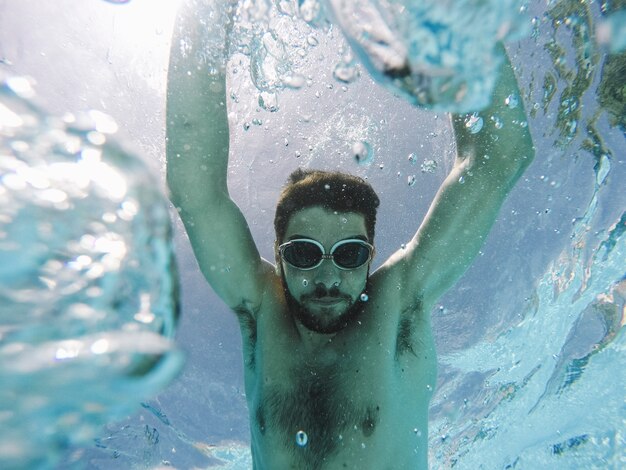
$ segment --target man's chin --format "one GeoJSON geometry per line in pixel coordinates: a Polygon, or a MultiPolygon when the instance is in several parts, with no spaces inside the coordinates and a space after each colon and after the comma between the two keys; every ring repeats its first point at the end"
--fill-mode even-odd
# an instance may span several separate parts
{"type": "Polygon", "coordinates": [[[294,298],[291,310],[294,317],[308,329],[314,332],[322,334],[329,334],[336,333],[344,329],[357,314],[360,310],[360,305],[356,304],[351,304],[347,299],[342,299],[336,302],[325,302],[310,300],[302,302],[297,302],[294,298]]]}

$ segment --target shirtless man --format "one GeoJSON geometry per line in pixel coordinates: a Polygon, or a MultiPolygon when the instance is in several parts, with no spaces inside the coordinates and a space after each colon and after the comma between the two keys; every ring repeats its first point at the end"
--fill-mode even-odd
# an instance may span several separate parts
{"type": "Polygon", "coordinates": [[[456,160],[413,239],[371,274],[377,197],[362,179],[335,173],[297,172],[281,195],[276,218],[275,265],[261,258],[242,213],[230,197],[227,186],[229,139],[224,71],[209,76],[206,64],[199,64],[195,50],[202,47],[202,27],[190,2],[179,11],[170,61],[167,101],[167,177],[172,199],[184,223],[200,267],[209,284],[238,317],[243,340],[246,396],[249,410],[254,468],[258,470],[427,469],[428,407],[436,382],[436,358],[429,314],[438,298],[458,280],[477,254],[505,198],[534,156],[529,129],[514,123],[526,120],[522,106],[507,108],[504,98],[519,90],[508,60],[502,68],[491,108],[481,111],[486,126],[474,135],[465,126],[466,116],[451,116],[457,151],[456,160]],[[487,117],[497,114],[505,125],[497,130],[487,117]],[[186,50],[181,53],[180,40],[184,38],[186,50]]]}

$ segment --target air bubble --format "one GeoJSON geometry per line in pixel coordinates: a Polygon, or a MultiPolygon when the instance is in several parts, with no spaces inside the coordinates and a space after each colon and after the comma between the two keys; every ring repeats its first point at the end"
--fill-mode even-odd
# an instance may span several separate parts
{"type": "Polygon", "coordinates": [[[308,435],[302,430],[301,430],[296,433],[296,443],[301,447],[303,447],[307,445],[308,441],[308,435]]]}
{"type": "Polygon", "coordinates": [[[357,141],[352,146],[352,150],[353,156],[356,162],[361,165],[366,165],[371,163],[373,156],[373,152],[368,142],[362,141],[357,141]]]}
{"type": "Polygon", "coordinates": [[[282,83],[286,86],[293,89],[297,89],[302,88],[305,84],[306,80],[302,75],[294,74],[293,75],[289,75],[282,77],[282,83]]]}
{"type": "Polygon", "coordinates": [[[302,285],[305,287],[307,287],[309,283],[307,279],[303,279],[302,281],[302,285]]]}
{"type": "Polygon", "coordinates": [[[469,133],[475,134],[481,131],[483,126],[483,119],[475,113],[473,113],[467,118],[465,122],[465,127],[471,132],[469,133]]]}
{"type": "Polygon", "coordinates": [[[503,127],[503,123],[501,119],[497,116],[493,115],[495,116],[491,116],[490,120],[493,122],[496,129],[500,129],[503,127]]]}
{"type": "Polygon", "coordinates": [[[519,103],[519,99],[518,98],[515,94],[510,94],[505,100],[505,104],[508,108],[513,109],[517,107],[519,103]]]}
{"type": "Polygon", "coordinates": [[[360,300],[363,302],[367,302],[369,298],[367,294],[366,293],[362,293],[360,296],[360,300]]]}
{"type": "Polygon", "coordinates": [[[435,160],[431,159],[425,159],[421,165],[421,172],[424,173],[434,173],[437,168],[437,163],[435,160]]]}
{"type": "Polygon", "coordinates": [[[359,70],[356,65],[348,64],[341,62],[334,67],[333,73],[333,77],[337,80],[344,83],[351,83],[355,81],[359,76],[359,70]]]}
{"type": "Polygon", "coordinates": [[[414,175],[410,175],[409,177],[408,175],[407,182],[408,186],[414,186],[416,181],[416,176],[414,175]]]}
{"type": "Polygon", "coordinates": [[[278,105],[277,94],[273,93],[263,92],[259,94],[258,102],[259,106],[265,110],[271,112],[275,112],[279,109],[278,105]]]}
{"type": "Polygon", "coordinates": [[[408,159],[409,163],[414,164],[416,164],[417,160],[417,156],[415,153],[411,153],[408,155],[408,159]]]}

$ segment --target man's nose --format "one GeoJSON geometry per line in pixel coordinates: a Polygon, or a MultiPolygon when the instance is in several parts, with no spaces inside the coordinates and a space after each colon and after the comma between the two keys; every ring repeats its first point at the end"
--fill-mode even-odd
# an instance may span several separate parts
{"type": "Polygon", "coordinates": [[[314,281],[316,284],[320,284],[324,286],[328,289],[330,289],[334,286],[338,286],[341,282],[341,275],[340,270],[336,267],[331,259],[324,259],[320,265],[316,268],[314,277],[314,281]]]}

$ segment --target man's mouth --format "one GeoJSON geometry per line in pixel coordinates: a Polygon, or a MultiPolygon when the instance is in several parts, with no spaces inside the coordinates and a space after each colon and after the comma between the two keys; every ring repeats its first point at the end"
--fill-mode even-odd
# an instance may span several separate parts
{"type": "Polygon", "coordinates": [[[309,299],[313,302],[324,305],[328,305],[328,306],[337,304],[343,301],[344,299],[340,297],[336,297],[327,296],[323,297],[317,297],[309,299]]]}

